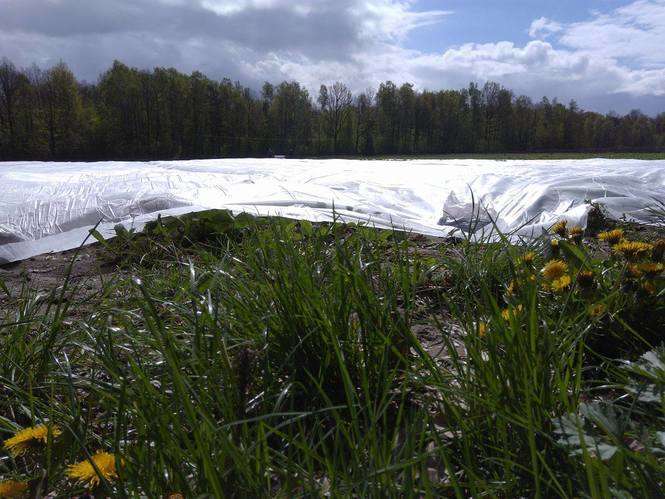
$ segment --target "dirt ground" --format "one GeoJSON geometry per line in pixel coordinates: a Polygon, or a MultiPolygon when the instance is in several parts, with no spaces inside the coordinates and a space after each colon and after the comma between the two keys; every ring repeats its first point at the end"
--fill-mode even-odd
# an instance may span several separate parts
{"type": "Polygon", "coordinates": [[[77,250],[70,250],[63,252],[43,254],[23,261],[0,265],[0,321],[6,312],[11,312],[13,305],[14,297],[27,290],[46,295],[62,287],[69,274],[68,288],[78,302],[87,303],[102,289],[105,282],[118,275],[118,269],[113,265],[106,264],[104,259],[100,258],[101,248],[98,244],[93,244],[77,250]],[[7,288],[8,294],[2,288],[2,283],[7,288]]]}

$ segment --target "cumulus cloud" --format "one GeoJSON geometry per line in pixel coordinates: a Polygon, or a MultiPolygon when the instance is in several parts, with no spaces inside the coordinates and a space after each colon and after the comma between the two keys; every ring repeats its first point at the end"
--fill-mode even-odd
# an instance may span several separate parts
{"type": "Polygon", "coordinates": [[[64,59],[80,77],[93,81],[115,58],[137,67],[172,66],[187,72],[199,69],[214,78],[231,77],[257,88],[264,81],[299,80],[314,92],[320,83],[344,80],[355,90],[377,85],[380,81],[411,82],[420,88],[463,87],[470,81],[496,81],[535,98],[548,94],[566,100],[573,98],[601,110],[643,103],[646,111],[665,110],[665,0],[635,0],[609,12],[589,14],[589,19],[567,24],[541,16],[526,27],[532,39],[523,45],[498,40],[494,43],[466,43],[437,53],[405,48],[410,32],[446,19],[455,23],[454,13],[444,10],[418,11],[413,0],[134,0],[1,0],[0,5],[0,52],[24,67],[34,62],[45,67],[64,59]]]}
{"type": "Polygon", "coordinates": [[[553,21],[545,17],[541,17],[533,21],[529,29],[529,36],[533,38],[546,38],[552,34],[560,32],[563,28],[561,24],[555,21],[553,21]]]}
{"type": "Polygon", "coordinates": [[[639,0],[605,14],[599,14],[589,21],[574,23],[566,26],[561,35],[560,42],[567,47],[579,51],[593,54],[597,57],[622,61],[628,66],[634,67],[638,65],[653,68],[662,68],[665,62],[665,0],[639,0]]]}
{"type": "Polygon", "coordinates": [[[107,0],[100,2],[85,0],[3,0],[0,4],[0,53],[23,65],[35,63],[46,66],[65,59],[84,79],[93,79],[115,59],[121,59],[129,64],[144,67],[159,65],[174,66],[185,71],[197,69],[208,71],[213,77],[251,78],[272,80],[292,77],[282,73],[257,74],[255,68],[280,69],[273,61],[280,60],[306,64],[313,62],[336,65],[354,60],[356,53],[376,49],[383,43],[398,44],[411,30],[436,22],[449,13],[437,10],[416,12],[411,1],[383,0],[320,0],[316,2],[300,2],[289,0],[107,0]]]}

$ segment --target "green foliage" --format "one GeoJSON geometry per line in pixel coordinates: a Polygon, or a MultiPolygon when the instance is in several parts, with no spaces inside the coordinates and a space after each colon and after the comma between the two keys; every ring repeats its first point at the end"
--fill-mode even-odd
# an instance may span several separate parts
{"type": "Polygon", "coordinates": [[[63,62],[48,70],[20,70],[5,59],[0,65],[0,159],[163,159],[285,155],[296,156],[357,155],[420,155],[587,151],[631,151],[644,154],[648,151],[662,151],[665,146],[665,113],[653,118],[636,111],[622,117],[582,111],[573,100],[568,106],[545,98],[537,104],[490,81],[481,88],[474,83],[462,90],[418,91],[409,82],[398,86],[389,81],[380,84],[377,93],[368,90],[354,97],[342,82],[322,87],[315,104],[307,90],[297,82],[265,83],[260,94],[227,79],[214,81],[197,71],[187,76],[170,67],[147,71],[129,67],[116,60],[95,84],[79,84],[63,62]]]}
{"type": "Polygon", "coordinates": [[[653,496],[658,494],[663,474],[662,459],[665,454],[665,434],[662,430],[665,412],[665,352],[661,348],[645,352],[638,361],[618,364],[615,369],[617,383],[611,399],[580,404],[575,412],[561,416],[554,421],[554,433],[560,437],[558,441],[572,456],[581,456],[594,476],[594,493],[599,496],[640,496],[649,490],[653,496]]]}
{"type": "Polygon", "coordinates": [[[106,284],[95,307],[74,306],[67,286],[45,298],[24,287],[0,321],[1,439],[9,438],[17,429],[47,423],[62,430],[48,446],[38,445],[27,455],[0,460],[0,477],[29,481],[33,494],[78,495],[85,488],[67,477],[67,466],[103,450],[115,453],[119,476],[103,480],[94,492],[99,495],[161,497],[170,494],[251,497],[335,496],[406,497],[423,496],[652,497],[665,485],[665,452],[662,429],[665,386],[665,358],[655,326],[664,322],[663,291],[662,275],[627,275],[628,266],[652,263],[658,252],[634,254],[607,250],[607,243],[583,239],[567,228],[533,243],[463,241],[422,257],[414,240],[400,233],[354,226],[239,217],[215,211],[155,221],[142,235],[119,230],[118,237],[103,244],[131,275],[106,284]],[[428,323],[441,345],[437,354],[416,330],[428,323]],[[558,254],[552,249],[550,239],[559,240],[558,254]],[[565,267],[547,266],[556,257],[565,267]],[[602,315],[589,311],[602,302],[602,315]],[[626,280],[636,285],[625,292],[626,280]],[[598,345],[615,344],[601,352],[598,345]]]}

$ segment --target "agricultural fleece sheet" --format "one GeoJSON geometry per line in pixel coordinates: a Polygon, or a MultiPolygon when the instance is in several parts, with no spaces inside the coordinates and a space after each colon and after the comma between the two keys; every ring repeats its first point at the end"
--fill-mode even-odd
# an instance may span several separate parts
{"type": "Polygon", "coordinates": [[[0,162],[0,262],[11,262],[47,252],[69,249],[80,245],[95,224],[104,237],[112,237],[117,223],[137,230],[158,215],[174,215],[213,208],[315,221],[330,221],[334,212],[343,221],[367,222],[377,227],[393,227],[435,236],[468,233],[474,218],[481,220],[472,227],[476,237],[494,226],[529,238],[563,217],[573,224],[585,225],[591,202],[600,204],[609,217],[652,223],[652,207],[665,200],[665,161],[614,160],[598,159],[589,160],[505,161],[477,160],[416,160],[398,161],[255,159],[222,159],[218,160],[132,162],[63,163],[45,162],[0,162]]]}

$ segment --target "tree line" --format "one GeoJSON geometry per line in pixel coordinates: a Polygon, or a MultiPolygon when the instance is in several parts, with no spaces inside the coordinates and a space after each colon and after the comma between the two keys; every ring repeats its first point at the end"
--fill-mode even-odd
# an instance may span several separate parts
{"type": "Polygon", "coordinates": [[[298,82],[265,83],[259,92],[227,79],[215,81],[198,72],[188,75],[171,68],[156,68],[150,71],[131,68],[117,61],[94,84],[78,81],[64,62],[44,71],[36,66],[21,70],[4,58],[0,65],[0,160],[56,160],[153,159],[259,156],[282,154],[291,156],[431,154],[601,150],[628,151],[664,150],[665,146],[665,112],[653,118],[635,110],[624,116],[583,111],[573,100],[567,105],[544,97],[539,103],[490,81],[482,87],[474,83],[461,90],[417,91],[411,83],[397,85],[389,81],[354,95],[344,83],[322,85],[316,97],[298,82]]]}

